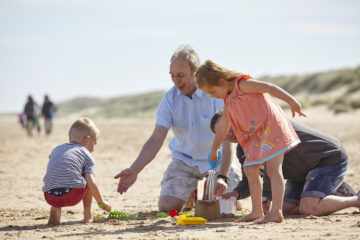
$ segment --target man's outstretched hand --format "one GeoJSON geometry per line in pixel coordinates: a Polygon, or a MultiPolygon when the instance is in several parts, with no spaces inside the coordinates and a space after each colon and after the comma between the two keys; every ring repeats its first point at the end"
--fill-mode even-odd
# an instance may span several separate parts
{"type": "Polygon", "coordinates": [[[120,178],[117,190],[120,194],[122,194],[127,191],[129,187],[133,185],[137,178],[137,173],[132,170],[131,168],[127,168],[115,176],[114,177],[115,179],[120,178]]]}

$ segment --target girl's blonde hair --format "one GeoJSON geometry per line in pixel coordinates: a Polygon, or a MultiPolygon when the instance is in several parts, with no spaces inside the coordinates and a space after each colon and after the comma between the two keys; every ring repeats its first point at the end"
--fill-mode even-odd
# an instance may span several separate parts
{"type": "Polygon", "coordinates": [[[92,120],[89,119],[84,117],[79,119],[73,123],[69,130],[69,134],[68,132],[70,142],[75,142],[80,143],[83,139],[83,138],[87,136],[94,137],[97,139],[100,137],[100,132],[92,120]]]}
{"type": "Polygon", "coordinates": [[[195,75],[196,83],[198,87],[198,88],[203,89],[204,87],[211,86],[219,86],[219,80],[222,79],[227,80],[225,81],[231,82],[243,75],[243,73],[230,70],[210,60],[207,60],[206,62],[199,67],[195,75]]]}

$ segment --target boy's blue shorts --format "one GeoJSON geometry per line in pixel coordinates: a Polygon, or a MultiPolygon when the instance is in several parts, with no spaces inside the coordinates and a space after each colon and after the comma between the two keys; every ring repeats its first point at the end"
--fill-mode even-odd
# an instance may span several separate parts
{"type": "Polygon", "coordinates": [[[285,187],[284,202],[292,204],[299,204],[301,198],[306,197],[316,197],[321,199],[328,195],[332,195],[335,194],[337,190],[342,183],[344,179],[345,173],[348,166],[348,156],[341,162],[333,165],[316,168],[312,170],[307,174],[305,182],[298,182],[287,180],[285,187]]]}

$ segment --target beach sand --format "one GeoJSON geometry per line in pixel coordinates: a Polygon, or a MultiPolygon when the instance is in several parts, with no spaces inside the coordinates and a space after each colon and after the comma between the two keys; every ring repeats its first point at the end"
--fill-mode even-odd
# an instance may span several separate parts
{"type": "MultiPolygon", "coordinates": [[[[56,227],[47,225],[49,208],[43,197],[41,189],[50,151],[57,145],[67,142],[67,131],[76,116],[54,119],[54,133],[47,137],[42,134],[29,137],[17,122],[16,117],[0,116],[0,239],[303,239],[360,239],[360,211],[356,208],[349,208],[332,215],[320,217],[310,216],[286,216],[284,222],[280,224],[271,223],[263,225],[257,225],[250,223],[235,223],[232,217],[210,222],[205,225],[179,226],[173,218],[157,218],[157,202],[160,190],[160,183],[164,172],[171,159],[170,152],[167,146],[173,133],[169,133],[162,148],[154,160],[139,175],[136,183],[125,194],[119,195],[116,191],[118,181],[112,177],[133,162],[154,128],[154,119],[93,119],[101,131],[101,137],[95,148],[94,156],[96,160],[96,179],[105,200],[111,203],[113,209],[131,214],[138,213],[139,219],[121,220],[107,219],[107,214],[93,202],[92,213],[100,216],[92,224],[82,224],[82,203],[72,207],[67,207],[62,210],[62,224],[56,227]]],[[[360,188],[360,111],[338,115],[334,115],[323,108],[304,109],[308,117],[297,120],[339,138],[348,152],[350,159],[350,165],[345,179],[357,192],[360,188]]],[[[245,209],[237,213],[250,211],[250,199],[243,201],[245,209]]]]}

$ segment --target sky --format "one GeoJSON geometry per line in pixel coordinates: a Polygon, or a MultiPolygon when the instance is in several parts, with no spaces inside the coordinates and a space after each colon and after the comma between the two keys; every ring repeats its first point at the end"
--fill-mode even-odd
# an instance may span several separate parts
{"type": "Polygon", "coordinates": [[[170,57],[179,45],[189,44],[196,50],[202,61],[210,59],[228,68],[248,73],[255,77],[300,74],[319,72],[360,66],[360,1],[356,0],[255,0],[249,1],[235,0],[89,0],[0,0],[0,113],[15,113],[22,112],[27,97],[30,93],[40,106],[46,93],[56,103],[78,97],[89,97],[108,98],[168,89],[173,85],[169,73],[170,57]]]}

